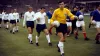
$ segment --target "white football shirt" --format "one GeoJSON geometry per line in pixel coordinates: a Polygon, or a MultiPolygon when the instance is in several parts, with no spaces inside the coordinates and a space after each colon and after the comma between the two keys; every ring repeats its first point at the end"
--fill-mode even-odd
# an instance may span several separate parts
{"type": "Polygon", "coordinates": [[[46,15],[45,11],[44,13],[38,12],[35,14],[35,18],[38,19],[39,17],[39,21],[37,20],[36,19],[37,24],[45,24],[46,15]]]}

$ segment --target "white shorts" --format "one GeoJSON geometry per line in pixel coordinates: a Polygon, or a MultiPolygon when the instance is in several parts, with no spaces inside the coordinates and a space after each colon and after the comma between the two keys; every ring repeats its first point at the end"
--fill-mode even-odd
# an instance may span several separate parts
{"type": "Polygon", "coordinates": [[[72,26],[72,22],[66,22],[67,26],[72,26]]]}
{"type": "Polygon", "coordinates": [[[91,23],[96,24],[96,21],[94,20],[91,21],[93,22],[91,23]]]}
{"type": "Polygon", "coordinates": [[[50,23],[50,19],[48,19],[48,23],[50,23]]]}
{"type": "Polygon", "coordinates": [[[76,24],[77,27],[85,26],[85,22],[83,21],[77,21],[76,24]]]}
{"type": "Polygon", "coordinates": [[[96,22],[96,28],[100,28],[100,22],[96,22]]]}

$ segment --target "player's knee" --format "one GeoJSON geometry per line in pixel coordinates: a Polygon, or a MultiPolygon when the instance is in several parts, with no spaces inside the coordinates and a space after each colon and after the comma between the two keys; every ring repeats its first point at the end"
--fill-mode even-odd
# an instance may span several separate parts
{"type": "Polygon", "coordinates": [[[50,34],[48,33],[50,32],[45,32],[46,35],[50,34]]]}
{"type": "Polygon", "coordinates": [[[61,41],[64,42],[65,40],[65,38],[61,38],[61,41]]]}

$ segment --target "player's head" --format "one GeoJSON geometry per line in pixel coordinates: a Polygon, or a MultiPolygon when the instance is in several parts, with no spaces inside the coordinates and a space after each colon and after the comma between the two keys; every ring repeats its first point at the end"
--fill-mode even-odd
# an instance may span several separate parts
{"type": "Polygon", "coordinates": [[[58,4],[59,4],[59,8],[62,9],[66,6],[65,5],[63,1],[59,1],[58,4]]]}
{"type": "Polygon", "coordinates": [[[14,12],[17,12],[17,9],[14,9],[14,12]]]}
{"type": "Polygon", "coordinates": [[[100,4],[98,4],[97,7],[98,10],[100,10],[100,4]]]}
{"type": "Polygon", "coordinates": [[[83,13],[85,11],[85,7],[81,6],[80,9],[83,13]]]}
{"type": "Polygon", "coordinates": [[[43,14],[45,11],[45,7],[41,7],[41,10],[40,10],[43,14]]]}
{"type": "Polygon", "coordinates": [[[73,9],[74,11],[78,11],[79,7],[77,6],[76,5],[73,9]]]}
{"type": "Polygon", "coordinates": [[[31,12],[33,11],[33,8],[32,7],[28,7],[28,11],[31,12]]]}
{"type": "Polygon", "coordinates": [[[50,7],[50,11],[53,11],[53,9],[54,8],[50,7]]]}

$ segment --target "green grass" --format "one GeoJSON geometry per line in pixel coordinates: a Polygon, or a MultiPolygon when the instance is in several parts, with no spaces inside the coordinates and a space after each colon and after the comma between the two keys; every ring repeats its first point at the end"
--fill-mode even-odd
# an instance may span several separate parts
{"type": "MultiPolygon", "coordinates": [[[[6,30],[3,28],[0,29],[0,56],[60,56],[60,53],[57,52],[57,48],[56,47],[57,43],[59,40],[58,36],[54,35],[56,34],[51,35],[51,40],[53,44],[53,46],[51,47],[48,46],[47,41],[45,37],[44,33],[41,33],[41,35],[39,41],[40,46],[38,47],[35,46],[35,38],[36,32],[34,28],[33,36],[33,40],[34,44],[32,45],[30,45],[27,39],[27,35],[28,33],[26,29],[22,27],[22,20],[20,24],[20,29],[18,33],[14,34],[10,34],[8,30],[6,30]]],[[[100,45],[95,44],[95,39],[96,29],[92,27],[93,28],[88,29],[89,19],[89,17],[87,16],[85,16],[86,27],[87,35],[91,40],[89,41],[84,41],[83,36],[81,32],[79,32],[79,39],[77,40],[74,39],[73,34],[71,37],[67,37],[66,40],[64,47],[65,52],[65,56],[100,56],[100,45]]],[[[55,31],[55,29],[53,29],[53,34],[55,31]]]]}

